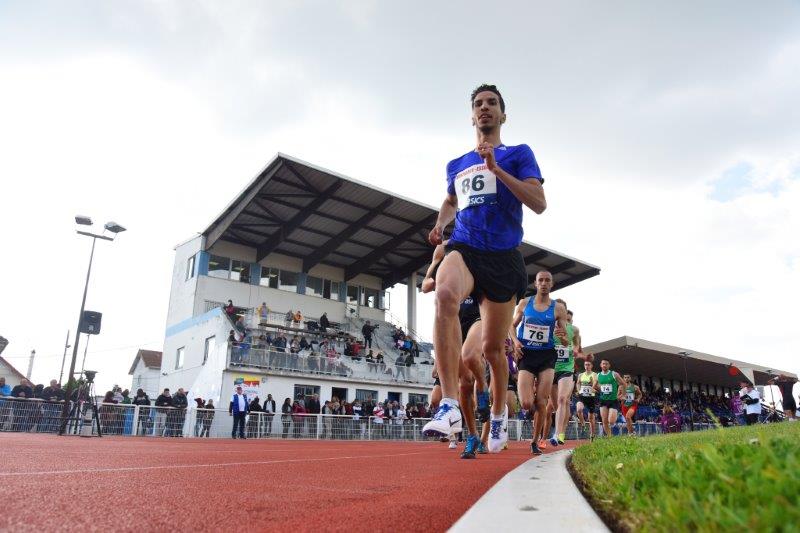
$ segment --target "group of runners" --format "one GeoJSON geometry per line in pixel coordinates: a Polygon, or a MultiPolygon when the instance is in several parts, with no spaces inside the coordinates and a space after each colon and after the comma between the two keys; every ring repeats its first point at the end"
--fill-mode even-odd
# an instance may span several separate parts
{"type": "Polygon", "coordinates": [[[564,301],[550,298],[554,285],[553,274],[543,269],[535,276],[533,296],[525,297],[529,282],[524,261],[518,247],[522,239],[522,205],[540,215],[546,208],[543,179],[533,152],[527,145],[507,146],[500,141],[500,128],[506,120],[505,101],[495,85],[481,85],[471,93],[472,122],[477,134],[477,148],[447,164],[447,194],[428,240],[437,247],[422,286],[423,292],[435,291],[436,312],[433,337],[436,350],[435,385],[431,400],[438,409],[423,429],[424,434],[451,440],[451,447],[455,447],[454,436],[463,432],[466,440],[461,458],[470,459],[481,453],[496,453],[508,446],[508,416],[514,416],[518,397],[521,408],[533,413],[533,435],[530,452],[539,455],[547,444],[557,446],[564,443],[573,393],[578,395],[576,410],[582,425],[589,424],[589,437],[594,439],[595,409],[598,402],[604,433],[610,436],[620,402],[630,431],[641,392],[637,386],[610,369],[610,362],[602,360],[600,373],[593,372],[593,355],[582,353],[580,334],[564,301]],[[455,224],[448,240],[444,240],[444,230],[451,222],[455,224]],[[582,359],[584,372],[576,376],[575,367],[582,359]]]}

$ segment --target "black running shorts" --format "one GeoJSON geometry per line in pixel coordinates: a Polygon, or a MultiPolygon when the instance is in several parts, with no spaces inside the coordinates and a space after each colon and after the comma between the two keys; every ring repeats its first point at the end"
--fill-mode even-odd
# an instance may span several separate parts
{"type": "Polygon", "coordinates": [[[596,397],[590,396],[578,396],[578,401],[583,403],[585,408],[590,412],[594,412],[597,406],[596,401],[596,397]]]}
{"type": "Polygon", "coordinates": [[[458,251],[462,257],[475,282],[473,294],[480,301],[484,296],[494,302],[503,303],[513,299],[517,302],[523,297],[528,284],[528,279],[524,262],[521,253],[516,249],[497,252],[482,251],[461,243],[449,243],[446,247],[448,252],[458,251]]]}
{"type": "Polygon", "coordinates": [[[467,313],[466,316],[459,315],[460,322],[462,335],[462,345],[466,338],[468,333],[473,324],[479,321],[481,318],[479,313],[467,313]]]}
{"type": "Polygon", "coordinates": [[[507,389],[507,391],[517,392],[517,384],[516,380],[511,380],[513,379],[509,378],[507,389]]]}
{"type": "Polygon", "coordinates": [[[440,378],[436,377],[434,381],[434,387],[437,386],[441,386],[440,378]]]}
{"type": "Polygon", "coordinates": [[[618,410],[619,406],[619,400],[602,400],[602,398],[599,402],[600,407],[612,408],[618,410]]]}
{"type": "Polygon", "coordinates": [[[557,372],[554,376],[553,383],[554,385],[558,383],[562,378],[571,377],[572,379],[573,384],[575,380],[575,376],[573,372],[557,372]]]}
{"type": "Polygon", "coordinates": [[[554,348],[542,350],[534,350],[523,348],[522,353],[522,357],[518,364],[519,370],[524,370],[536,375],[543,371],[555,368],[557,357],[557,353],[554,348]]]}

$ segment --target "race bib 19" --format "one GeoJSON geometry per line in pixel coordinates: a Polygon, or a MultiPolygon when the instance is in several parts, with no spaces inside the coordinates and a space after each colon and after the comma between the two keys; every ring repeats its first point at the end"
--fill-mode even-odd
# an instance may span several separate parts
{"type": "Polygon", "coordinates": [[[525,324],[524,335],[526,340],[532,342],[546,344],[549,342],[550,334],[550,327],[545,325],[535,324],[526,322],[525,324]]]}
{"type": "Polygon", "coordinates": [[[562,363],[567,363],[569,360],[569,348],[562,346],[557,346],[555,347],[557,354],[557,362],[562,363]]]}
{"type": "Polygon", "coordinates": [[[613,391],[613,385],[611,384],[601,384],[600,387],[601,393],[606,394],[611,394],[613,391]]]}
{"type": "Polygon", "coordinates": [[[458,209],[462,210],[470,207],[491,204],[496,202],[497,187],[495,174],[488,170],[485,164],[481,164],[472,166],[457,174],[453,183],[456,193],[458,201],[458,209]]]}

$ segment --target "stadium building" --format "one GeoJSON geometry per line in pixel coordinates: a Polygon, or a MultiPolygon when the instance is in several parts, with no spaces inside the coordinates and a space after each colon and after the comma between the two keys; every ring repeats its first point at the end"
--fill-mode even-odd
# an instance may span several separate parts
{"type": "MultiPolygon", "coordinates": [[[[176,247],[159,388],[187,389],[189,397],[213,398],[224,409],[236,385],[242,385],[251,397],[271,394],[279,407],[285,398],[301,399],[317,393],[322,400],[335,396],[349,402],[362,399],[426,402],[433,383],[431,346],[416,334],[416,295],[433,251],[426,238],[438,215],[435,209],[279,153],[202,233],[176,247]],[[388,289],[399,283],[407,285],[408,303],[404,320],[391,315],[388,289]],[[368,362],[362,330],[367,321],[376,326],[372,343],[373,362],[368,362]],[[393,326],[400,326],[410,342],[398,348],[393,326]],[[293,354],[290,346],[296,336],[298,342],[305,338],[304,347],[293,354]],[[331,325],[323,332],[320,323],[324,313],[331,325]],[[222,308],[230,300],[235,308],[230,314],[222,308]],[[289,311],[302,313],[302,317],[286,318],[289,311]],[[273,341],[285,335],[285,348],[273,341]],[[380,351],[384,361],[374,361],[380,351]]],[[[547,269],[553,274],[556,290],[600,274],[598,267],[524,241],[521,248],[531,281],[538,270],[547,269]]]]}

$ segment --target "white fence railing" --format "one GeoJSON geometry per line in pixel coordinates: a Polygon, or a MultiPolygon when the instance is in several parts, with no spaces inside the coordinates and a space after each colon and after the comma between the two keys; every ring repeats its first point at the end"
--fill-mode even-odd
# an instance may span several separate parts
{"type": "MultiPolygon", "coordinates": [[[[403,420],[349,415],[293,414],[253,412],[245,416],[244,432],[247,438],[343,440],[378,440],[421,441],[432,440],[422,435],[422,427],[429,420],[420,418],[403,420]]],[[[162,437],[231,438],[235,418],[223,409],[178,408],[99,403],[98,416],[102,433],[108,435],[162,437]]],[[[55,433],[59,430],[62,402],[49,402],[33,399],[0,398],[0,431],[13,432],[34,432],[55,433]]],[[[510,440],[531,440],[532,425],[530,420],[511,419],[508,426],[510,440]]],[[[77,409],[73,404],[67,430],[71,434],[80,433],[84,423],[83,416],[89,408],[89,403],[80,403],[77,409]]],[[[570,420],[566,434],[567,440],[588,438],[588,428],[579,427],[577,420],[570,420]]],[[[635,433],[642,436],[661,433],[661,425],[651,422],[635,422],[635,433]]],[[[694,431],[715,428],[713,424],[694,423],[694,431]]],[[[617,423],[616,427],[619,434],[625,434],[624,424],[617,423]]],[[[689,424],[684,424],[683,431],[689,431],[689,424]]],[[[598,422],[595,434],[600,434],[598,422]]]]}

